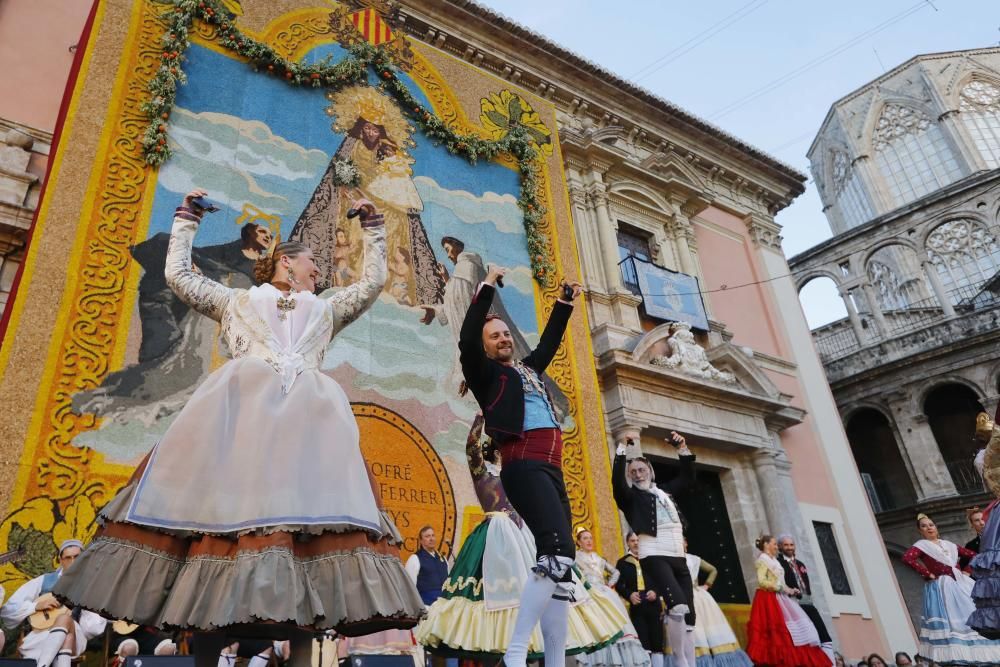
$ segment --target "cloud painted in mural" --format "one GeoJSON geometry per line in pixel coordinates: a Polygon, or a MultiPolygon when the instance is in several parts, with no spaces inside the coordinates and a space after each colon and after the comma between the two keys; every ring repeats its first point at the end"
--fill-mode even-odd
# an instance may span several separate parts
{"type": "Polygon", "coordinates": [[[515,197],[509,194],[499,194],[487,191],[481,197],[462,190],[450,190],[442,188],[431,178],[424,176],[416,176],[412,180],[425,206],[432,204],[436,204],[448,210],[465,224],[476,224],[491,223],[500,233],[511,234],[523,234],[523,218],[515,197]]]}
{"type": "Polygon", "coordinates": [[[238,212],[249,203],[270,214],[287,216],[298,202],[291,201],[287,192],[274,192],[267,184],[274,181],[298,190],[309,188],[325,170],[329,157],[321,150],[307,149],[276,134],[263,122],[215,112],[193,112],[177,107],[171,117],[171,135],[175,156],[160,169],[159,183],[171,192],[184,193],[206,183],[214,183],[212,197],[238,212]]]}

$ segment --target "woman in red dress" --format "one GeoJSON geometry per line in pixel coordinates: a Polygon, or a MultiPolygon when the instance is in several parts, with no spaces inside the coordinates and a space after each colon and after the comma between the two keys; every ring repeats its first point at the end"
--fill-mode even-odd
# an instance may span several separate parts
{"type": "Polygon", "coordinates": [[[776,539],[769,535],[762,535],[755,543],[761,552],[755,564],[757,573],[758,587],[753,600],[747,629],[748,641],[746,652],[757,667],[831,667],[831,660],[821,648],[818,634],[815,627],[795,601],[788,596],[799,592],[784,585],[784,572],[776,557],[778,549],[776,539]]]}

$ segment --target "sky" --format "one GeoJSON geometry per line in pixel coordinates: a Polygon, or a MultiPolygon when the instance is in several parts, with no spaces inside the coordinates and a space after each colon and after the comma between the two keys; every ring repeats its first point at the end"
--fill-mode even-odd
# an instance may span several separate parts
{"type": "MultiPolygon", "coordinates": [[[[806,153],[832,103],[892,68],[919,54],[993,46],[1000,44],[1000,3],[996,0],[841,0],[837,2],[803,2],[799,0],[705,0],[696,3],[673,0],[634,0],[615,4],[590,0],[478,0],[490,8],[542,34],[562,46],[647,89],[810,176],[806,192],[775,218],[783,228],[785,256],[791,257],[832,236],[809,171],[806,153]]],[[[832,285],[816,281],[806,286],[800,296],[811,327],[847,315],[832,285]]]]}

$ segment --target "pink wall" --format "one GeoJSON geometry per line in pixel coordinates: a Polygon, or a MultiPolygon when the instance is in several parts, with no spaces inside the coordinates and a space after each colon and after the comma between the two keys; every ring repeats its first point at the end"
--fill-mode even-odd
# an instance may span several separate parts
{"type": "MultiPolygon", "coordinates": [[[[704,280],[704,288],[716,289],[723,284],[733,286],[759,281],[767,275],[757,258],[758,249],[751,242],[743,219],[711,207],[699,214],[698,219],[723,229],[728,236],[696,223],[695,230],[698,247],[698,256],[704,280]]],[[[759,352],[791,361],[791,356],[778,310],[773,300],[769,285],[764,284],[708,294],[706,299],[714,319],[723,323],[734,335],[733,344],[749,347],[759,352]]],[[[839,506],[823,457],[819,449],[820,445],[808,416],[803,423],[781,432],[782,442],[793,466],[793,481],[797,498],[802,502],[828,506],[839,506]]],[[[800,378],[768,370],[768,376],[782,392],[793,396],[792,405],[805,409],[800,378]]]]}
{"type": "MultiPolygon", "coordinates": [[[[754,250],[746,236],[746,229],[743,221],[718,209],[708,208],[697,217],[742,237],[742,242],[695,224],[695,233],[698,246],[698,257],[704,281],[702,289],[717,289],[722,285],[735,286],[759,281],[764,275],[757,267],[752,254],[754,250]]],[[[708,294],[705,298],[715,320],[723,322],[734,335],[733,343],[776,356],[782,356],[784,348],[781,336],[772,323],[772,312],[765,284],[708,294]]]]}
{"type": "MultiPolygon", "coordinates": [[[[796,496],[800,502],[832,507],[840,507],[837,497],[830,480],[830,472],[826,464],[826,459],[819,450],[820,444],[814,430],[815,426],[807,412],[804,422],[784,430],[781,434],[781,440],[792,466],[793,473],[792,478],[796,496]]],[[[802,392],[799,379],[780,373],[767,371],[768,376],[782,392],[793,396],[792,404],[797,407],[806,409],[801,400],[802,392]]]]}
{"type": "Polygon", "coordinates": [[[0,97],[0,118],[49,132],[54,130],[63,93],[74,55],[68,48],[77,43],[92,5],[92,0],[8,0],[0,3],[0,68],[2,85],[0,97]]]}
{"type": "Polygon", "coordinates": [[[837,650],[845,657],[845,661],[849,664],[857,664],[858,660],[875,652],[885,659],[889,665],[893,665],[895,651],[904,649],[889,645],[884,653],[880,650],[882,642],[872,622],[857,615],[844,614],[834,619],[834,623],[837,636],[837,650]]]}

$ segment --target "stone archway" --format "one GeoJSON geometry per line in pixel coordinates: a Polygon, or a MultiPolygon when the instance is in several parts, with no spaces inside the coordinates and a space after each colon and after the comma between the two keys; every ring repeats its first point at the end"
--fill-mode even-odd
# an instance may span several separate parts
{"type": "Polygon", "coordinates": [[[982,482],[972,463],[977,447],[973,438],[976,415],[984,410],[976,392],[968,386],[957,382],[950,382],[934,388],[925,396],[923,408],[945,464],[960,495],[982,491],[982,482]]]}
{"type": "Polygon", "coordinates": [[[846,424],[846,433],[873,510],[877,513],[916,503],[916,494],[912,480],[901,454],[892,426],[882,412],[872,408],[861,408],[850,416],[846,424]]]}

